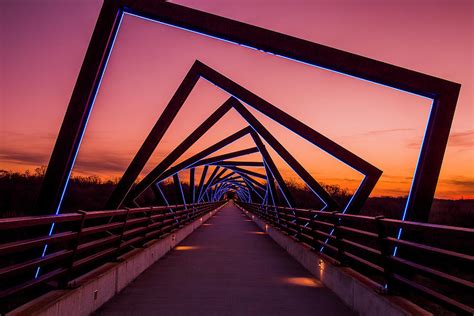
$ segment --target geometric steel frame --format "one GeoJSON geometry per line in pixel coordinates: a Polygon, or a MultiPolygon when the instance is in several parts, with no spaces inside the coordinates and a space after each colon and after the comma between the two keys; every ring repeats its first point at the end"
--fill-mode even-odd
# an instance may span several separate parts
{"type": "MultiPolygon", "coordinates": [[[[189,203],[197,203],[197,201],[205,200],[204,199],[204,194],[205,196],[207,190],[211,187],[223,182],[226,181],[226,183],[231,183],[231,184],[236,186],[237,187],[243,187],[241,188],[246,189],[238,183],[235,183],[232,179],[228,178],[233,174],[230,174],[221,179],[215,179],[211,176],[209,179],[207,184],[203,186],[200,187],[203,189],[197,189],[202,192],[201,193],[198,197],[193,200],[189,200],[189,203]]],[[[201,182],[203,182],[205,177],[201,177],[201,182]]],[[[214,199],[210,198],[209,201],[214,201],[217,199],[214,199]]],[[[183,202],[186,203],[185,199],[183,197],[183,202]]],[[[193,167],[189,168],[190,169],[193,167]]],[[[226,171],[225,169],[224,172],[226,171]]],[[[237,176],[236,179],[238,178],[237,176]]]]}
{"type": "MultiPolygon", "coordinates": [[[[197,203],[204,199],[204,196],[209,189],[214,186],[220,183],[230,182],[234,182],[239,178],[241,178],[251,190],[255,190],[258,188],[252,184],[247,182],[246,179],[250,179],[256,181],[250,178],[246,178],[246,176],[238,173],[233,173],[231,169],[224,168],[221,172],[231,171],[231,173],[223,177],[217,177],[216,173],[217,167],[209,178],[205,185],[204,182],[204,177],[201,177],[201,182],[203,185],[198,186],[197,192],[198,190],[201,193],[197,195],[194,200],[189,200],[189,203],[197,203]],[[235,177],[231,177],[235,175],[235,177]]],[[[264,185],[260,184],[259,182],[254,183],[259,185],[258,189],[263,190],[264,185]]],[[[192,167],[186,168],[187,169],[195,168],[197,166],[193,165],[192,167]]],[[[186,204],[186,201],[183,196],[183,203],[186,204]]],[[[213,202],[213,199],[208,200],[213,202]]],[[[160,182],[158,182],[154,185],[156,185],[160,182]]],[[[179,171],[183,171],[183,169],[179,171]]]]}
{"type": "MultiPolygon", "coordinates": [[[[256,181],[246,174],[253,175],[254,172],[241,169],[238,171],[234,171],[233,169],[224,167],[219,174],[216,173],[220,170],[218,165],[206,183],[202,187],[202,191],[195,200],[190,200],[189,203],[198,203],[203,197],[205,192],[212,187],[218,184],[223,182],[232,180],[232,178],[229,178],[235,174],[238,176],[235,178],[241,178],[251,190],[255,191],[260,198],[262,198],[256,189],[259,189],[265,192],[265,186],[262,184],[256,181]],[[222,177],[222,175],[227,171],[231,171],[232,172],[222,177]]],[[[193,166],[186,169],[193,168],[201,164],[193,164],[193,166]]],[[[257,173],[258,177],[267,179],[262,175],[257,173]]],[[[209,201],[213,201],[212,199],[209,201]]]]}
{"type": "MultiPolygon", "coordinates": [[[[219,118],[229,110],[225,108],[231,106],[232,102],[237,102],[234,98],[230,98],[207,119],[165,158],[131,190],[127,203],[132,203],[138,196],[142,192],[149,186],[156,182],[160,182],[176,173],[189,168],[193,168],[200,165],[206,165],[198,187],[198,198],[201,194],[202,188],[204,184],[203,182],[206,175],[208,165],[223,163],[224,164],[228,163],[225,159],[237,157],[261,151],[255,147],[210,158],[205,157],[233,142],[252,132],[251,127],[246,127],[238,131],[222,140],[168,169],[175,160],[197,140],[196,136],[202,134],[215,124],[219,118]],[[199,131],[198,135],[195,134],[199,131]]],[[[289,193],[286,186],[281,177],[276,181],[288,197],[289,193]]],[[[267,162],[273,164],[270,157],[267,162]]],[[[238,165],[238,162],[233,162],[232,165],[238,165]]],[[[275,174],[279,171],[274,169],[275,174]]],[[[233,172],[233,174],[238,174],[238,172],[233,172]]],[[[228,174],[225,178],[232,174],[228,174]]]]}
{"type": "MultiPolygon", "coordinates": [[[[238,175],[246,182],[247,186],[248,187],[258,195],[258,197],[263,198],[258,191],[260,190],[264,192],[266,191],[266,186],[262,184],[255,180],[245,173],[237,172],[238,175]]],[[[211,187],[216,183],[218,182],[216,181],[213,183],[211,183],[211,187]]],[[[267,182],[267,186],[268,188],[268,184],[267,182]]],[[[229,170],[233,171],[232,169],[229,170]]]]}
{"type": "MultiPolygon", "coordinates": [[[[242,137],[253,132],[249,126],[222,140],[169,169],[167,169],[174,161],[169,159],[170,157],[177,158],[198,139],[196,136],[202,135],[218,121],[230,108],[238,103],[236,99],[231,97],[206,120],[166,157],[130,191],[129,200],[135,200],[138,196],[143,191],[154,182],[160,182],[178,172],[184,169],[195,167],[201,165],[210,165],[216,163],[222,162],[226,159],[237,157],[256,152],[260,152],[264,156],[268,156],[261,143],[258,138],[252,135],[256,140],[257,148],[252,148],[209,158],[204,158],[215,151],[220,149],[242,137]],[[195,134],[199,131],[198,135],[195,134]]],[[[277,176],[277,181],[286,199],[290,201],[287,205],[292,206],[292,201],[291,194],[287,188],[281,176],[277,176]]],[[[271,165],[272,172],[279,174],[270,157],[266,159],[266,164],[271,165]]],[[[248,172],[242,168],[237,171],[233,172],[241,175],[245,182],[245,178],[240,174],[243,171],[248,172]]],[[[203,177],[197,190],[201,191],[203,177]]]]}
{"type": "MultiPolygon", "coordinates": [[[[251,178],[241,174],[237,174],[245,183],[245,184],[249,190],[250,188],[250,192],[255,192],[257,196],[258,197],[263,200],[263,197],[258,193],[257,189],[264,190],[266,190],[261,187],[266,187],[251,178]],[[255,181],[253,184],[252,180],[255,181]]],[[[217,185],[220,183],[231,183],[230,179],[223,179],[227,177],[227,176],[222,179],[215,179],[212,181],[208,181],[210,182],[203,190],[203,194],[202,194],[204,197],[204,191],[205,193],[208,189],[212,190],[212,187],[217,185]]],[[[213,201],[218,200],[220,197],[219,195],[213,200],[212,198],[208,201],[213,201]]],[[[197,202],[200,202],[200,199],[198,199],[197,202]]],[[[222,192],[221,196],[224,193],[222,192]]],[[[252,199],[249,200],[252,201],[252,199]]]]}
{"type": "MultiPolygon", "coordinates": [[[[241,179],[244,179],[245,185],[245,186],[241,185],[240,184],[240,183],[230,179],[223,179],[211,182],[203,191],[202,198],[198,199],[199,203],[200,201],[204,201],[204,194],[210,190],[212,191],[212,187],[217,185],[221,183],[224,185],[232,185],[238,187],[240,187],[245,190],[246,189],[250,192],[255,189],[252,185],[247,182],[244,177],[240,176],[241,179]],[[246,185],[247,188],[245,188],[246,185]]],[[[221,192],[222,194],[215,195],[217,196],[209,199],[209,201],[218,200],[220,199],[220,196],[225,192],[221,192]]]]}
{"type": "MultiPolygon", "coordinates": [[[[158,201],[163,200],[167,206],[168,204],[167,200],[160,188],[159,183],[172,176],[177,194],[182,196],[183,203],[186,205],[186,200],[179,181],[178,172],[185,170],[179,166],[187,165],[186,169],[190,169],[191,174],[190,181],[190,186],[189,203],[195,203],[203,199],[205,194],[209,188],[224,181],[230,182],[235,178],[229,178],[234,174],[238,176],[234,179],[241,178],[251,190],[255,191],[261,199],[260,195],[256,190],[256,188],[253,184],[257,185],[259,190],[265,190],[263,185],[245,174],[249,174],[262,178],[266,178],[265,176],[257,173],[236,167],[238,162],[234,164],[235,171],[226,167],[217,166],[205,184],[204,179],[206,175],[208,166],[220,162],[225,158],[232,158],[242,156],[255,151],[243,150],[228,154],[209,158],[204,158],[203,152],[207,154],[210,153],[205,150],[195,155],[170,169],[166,170],[167,174],[161,175],[151,187],[158,201]],[[194,192],[194,168],[201,165],[205,165],[197,190],[198,194],[196,199],[194,192]],[[221,176],[227,171],[231,171],[231,173],[223,177],[221,176]],[[218,171],[222,168],[221,172],[218,171]]],[[[177,157],[173,150],[159,165],[163,166],[163,163],[171,157],[177,157]]],[[[134,198],[130,203],[136,204],[134,198]]],[[[211,199],[209,201],[213,201],[216,199],[211,199]]],[[[240,186],[237,182],[235,185],[240,186]]],[[[176,148],[181,147],[181,145],[176,148]]]]}
{"type": "MultiPolygon", "coordinates": [[[[198,194],[197,198],[193,197],[192,193],[194,188],[190,185],[190,198],[186,199],[179,178],[179,172],[185,170],[183,169],[169,176],[173,178],[173,180],[177,196],[180,196],[185,209],[188,201],[191,204],[200,202],[206,200],[204,195],[207,194],[207,198],[207,202],[218,201],[223,194],[223,192],[212,198],[208,195],[209,194],[208,190],[221,183],[225,183],[226,185],[230,185],[239,190],[243,189],[247,191],[255,191],[260,199],[263,200],[263,199],[256,189],[264,190],[265,186],[241,173],[237,173],[230,169],[223,167],[221,172],[217,174],[221,167],[217,166],[205,185],[204,182],[207,171],[208,164],[205,164],[203,173],[201,177],[200,182],[197,188],[198,194]],[[240,178],[245,183],[246,187],[236,180],[240,178]],[[226,171],[231,171],[231,173],[221,177],[226,171]],[[236,175],[235,178],[231,176],[236,175]]],[[[155,183],[151,187],[156,197],[158,202],[163,201],[165,205],[169,206],[168,200],[160,187],[160,182],[165,180],[160,180],[155,183]]],[[[193,170],[196,167],[203,164],[199,162],[185,169],[193,170]]],[[[194,175],[191,176],[191,181],[194,186],[194,175]]],[[[247,202],[252,202],[252,198],[243,200],[247,202]]],[[[133,200],[132,202],[138,207],[140,206],[133,200]]],[[[265,176],[258,174],[258,176],[265,178],[265,176]]]]}
{"type": "MultiPolygon", "coordinates": [[[[427,222],[446,146],[460,88],[459,84],[393,65],[265,29],[182,6],[155,0],[105,0],[100,13],[75,86],[51,156],[40,193],[36,213],[58,213],[76,156],[95,100],[123,15],[128,14],[198,33],[273,54],[278,56],[383,85],[429,98],[433,101],[423,141],[404,213],[402,219],[427,222]]],[[[134,178],[135,170],[127,170],[122,179],[134,178]]],[[[153,132],[160,138],[163,130],[159,128],[153,132]]],[[[169,121],[165,119],[158,123],[163,126],[168,125],[169,121]]],[[[171,120],[175,116],[171,112],[167,119],[171,120]]],[[[135,161],[131,162],[138,166],[143,162],[135,161]]]]}
{"type": "MultiPolygon", "coordinates": [[[[207,169],[204,169],[202,177],[197,190],[198,190],[197,198],[191,201],[199,201],[200,198],[210,185],[215,182],[216,183],[226,180],[232,180],[227,178],[235,174],[245,180],[241,173],[235,171],[231,169],[224,167],[222,168],[221,173],[217,174],[219,166],[218,165],[209,178],[205,185],[204,182],[204,178],[207,172],[207,169]],[[231,171],[231,173],[223,177],[220,177],[227,171],[231,171]]],[[[174,167],[166,171],[167,173],[154,180],[158,183],[171,176],[177,173],[186,169],[191,169],[203,165],[206,167],[213,165],[213,162],[207,163],[206,162],[207,159],[203,159],[192,163],[186,163],[188,160],[185,161],[185,165],[188,165],[188,167],[180,168],[183,164],[181,163],[174,167]]],[[[249,153],[249,151],[238,151],[240,152],[231,153],[233,157],[243,156],[249,153]]],[[[197,160],[192,158],[189,159],[193,161],[197,160]]],[[[219,161],[222,160],[218,157],[219,161]]]]}
{"type": "MultiPolygon", "coordinates": [[[[256,189],[265,190],[263,185],[251,178],[246,176],[245,174],[238,173],[234,173],[233,170],[225,168],[219,173],[222,174],[227,171],[231,171],[231,173],[221,178],[220,176],[216,175],[219,168],[220,167],[216,167],[215,171],[213,173],[209,178],[205,185],[203,187],[202,192],[195,201],[191,201],[194,203],[198,203],[202,200],[204,200],[204,195],[208,190],[212,190],[212,187],[221,183],[230,182],[231,180],[229,177],[234,174],[235,174],[239,177],[244,180],[247,186],[252,190],[256,191],[258,196],[260,196],[256,189]]],[[[212,198],[208,201],[214,201],[212,198]]]]}
{"type": "MultiPolygon", "coordinates": [[[[248,199],[242,199],[248,202],[252,202],[252,192],[255,192],[255,196],[264,202],[264,197],[261,196],[257,189],[264,191],[269,189],[251,177],[253,176],[268,180],[267,176],[248,170],[239,168],[240,162],[232,162],[224,159],[244,156],[254,151],[243,150],[223,155],[206,158],[205,157],[211,153],[208,148],[173,167],[162,172],[151,187],[159,203],[162,199],[166,205],[170,205],[158,184],[169,177],[173,177],[177,194],[182,196],[183,205],[186,205],[186,200],[179,181],[178,173],[186,169],[190,169],[190,182],[189,203],[195,203],[205,199],[204,194],[206,194],[208,202],[219,200],[224,193],[223,189],[237,188],[236,194],[242,198],[238,191],[242,189],[246,190],[249,194],[248,199]],[[196,199],[194,192],[194,168],[204,164],[204,169],[197,189],[198,195],[196,199]],[[225,164],[221,168],[218,164],[204,185],[204,179],[206,175],[208,166],[221,163],[225,164]],[[212,190],[212,186],[219,186],[219,192],[215,192],[209,195],[208,190],[212,190]],[[240,178],[245,183],[245,187],[235,180],[240,178]],[[228,171],[232,172],[224,176],[222,175],[228,171]],[[232,165],[228,168],[225,165],[229,163],[232,165]]],[[[170,157],[176,158],[191,145],[190,140],[197,140],[195,135],[197,131],[201,130],[200,134],[204,133],[203,127],[210,128],[208,123],[214,122],[225,112],[227,107],[233,102],[239,102],[231,98],[220,107],[185,140],[162,161],[158,165],[147,177],[154,172],[156,168],[163,170],[163,168],[172,164],[170,157]],[[222,114],[214,119],[211,119],[218,113],[222,114]]],[[[226,142],[221,141],[216,144],[209,147],[217,149],[224,147],[226,142]]],[[[246,135],[241,131],[227,138],[236,139],[234,135],[246,135]]],[[[138,205],[134,199],[130,202],[138,205]]],[[[248,127],[243,130],[251,132],[248,127]]],[[[248,165],[247,161],[242,164],[248,165]]]]}
{"type": "Polygon", "coordinates": [[[358,213],[378,180],[382,172],[372,165],[279,109],[201,62],[196,60],[186,75],[142,146],[145,150],[140,149],[127,170],[134,170],[134,178],[122,178],[110,198],[106,208],[118,208],[129,194],[133,200],[141,192],[155,181],[159,181],[159,175],[176,159],[223,116],[232,108],[238,112],[254,131],[251,135],[264,159],[280,184],[289,206],[294,206],[294,202],[287,198],[291,196],[275,166],[270,163],[270,157],[261,141],[255,138],[255,132],[263,137],[269,144],[323,202],[329,210],[337,210],[337,204],[321,186],[271,134],[236,98],[242,100],[252,107],[316,146],[363,174],[364,178],[343,212],[358,213]],[[166,131],[168,126],[159,125],[159,121],[167,120],[170,112],[177,113],[201,76],[234,96],[226,101],[198,127],[155,168],[136,185],[132,194],[128,192],[143,166],[133,163],[137,161],[147,162],[159,141],[154,130],[158,128],[166,131]]]}
{"type": "MultiPolygon", "coordinates": [[[[204,150],[181,162],[169,169],[167,169],[177,158],[172,160],[168,159],[171,156],[175,156],[175,150],[171,153],[156,167],[139,182],[131,191],[129,195],[132,198],[136,198],[141,193],[150,185],[155,182],[160,182],[177,172],[186,169],[186,167],[195,167],[202,159],[230,143],[246,135],[250,132],[250,128],[246,127],[220,141],[208,147],[204,150]]],[[[219,160],[236,157],[258,152],[258,148],[254,147],[220,156],[219,160]]],[[[181,145],[188,141],[186,140],[177,147],[180,155],[187,148],[183,148],[181,145]]],[[[208,160],[208,163],[212,163],[212,160],[208,160]]],[[[200,182],[200,188],[202,185],[200,182]]],[[[206,164],[204,160],[204,165],[206,164]]]]}
{"type": "Polygon", "coordinates": [[[263,163],[262,162],[246,161],[227,161],[223,162],[217,162],[212,164],[215,165],[229,167],[233,167],[238,165],[241,166],[259,167],[263,167],[263,163]]]}

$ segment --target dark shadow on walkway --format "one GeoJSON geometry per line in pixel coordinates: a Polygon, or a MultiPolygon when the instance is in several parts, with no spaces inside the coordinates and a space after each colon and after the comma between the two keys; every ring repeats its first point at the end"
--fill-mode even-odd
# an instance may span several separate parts
{"type": "Polygon", "coordinates": [[[120,293],[98,311],[96,315],[349,315],[353,314],[336,295],[326,288],[263,232],[236,207],[229,204],[163,258],[153,265],[120,293]]]}

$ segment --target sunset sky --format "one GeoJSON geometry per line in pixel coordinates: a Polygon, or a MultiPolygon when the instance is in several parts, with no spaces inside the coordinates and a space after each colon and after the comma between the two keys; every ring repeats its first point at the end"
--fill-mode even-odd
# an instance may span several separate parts
{"type": "MultiPolygon", "coordinates": [[[[204,36],[126,15],[123,21],[95,103],[73,172],[77,175],[99,175],[105,179],[120,177],[196,58],[363,158],[384,172],[372,196],[403,196],[408,194],[430,110],[431,100],[204,36]]],[[[181,0],[173,2],[291,35],[460,83],[462,87],[436,194],[437,198],[474,198],[474,78],[474,2],[469,0],[430,1],[426,0],[345,1],[237,0],[233,1],[181,0]]],[[[0,8],[0,170],[23,171],[47,164],[101,6],[102,0],[1,0],[0,8]]],[[[338,184],[354,192],[362,178],[361,175],[252,109],[261,121],[317,180],[330,184],[338,184]]],[[[145,169],[143,176],[230,96],[201,78],[145,169]]],[[[184,159],[245,126],[244,120],[231,111],[179,160],[184,159]]],[[[286,179],[300,180],[275,153],[271,152],[286,179]]],[[[223,153],[252,146],[251,140],[247,138],[219,152],[223,153]]],[[[258,160],[255,154],[243,160],[258,160]]]]}

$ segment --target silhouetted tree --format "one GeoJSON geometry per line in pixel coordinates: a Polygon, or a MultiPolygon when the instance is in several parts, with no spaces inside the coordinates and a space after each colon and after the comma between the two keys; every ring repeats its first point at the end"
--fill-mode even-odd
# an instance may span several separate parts
{"type": "MultiPolygon", "coordinates": [[[[46,169],[45,165],[34,169],[33,173],[28,170],[23,173],[0,170],[0,217],[29,215],[36,202],[46,169]]],[[[104,181],[99,176],[71,176],[62,205],[62,212],[80,210],[101,210],[120,178],[104,181]]],[[[430,222],[440,224],[474,227],[474,200],[435,200],[430,215],[430,222]]],[[[374,216],[381,215],[391,218],[400,219],[406,202],[406,197],[374,197],[368,199],[363,208],[361,214],[374,216]]],[[[303,208],[320,209],[323,205],[309,188],[294,181],[287,181],[287,185],[296,203],[295,207],[303,208]]],[[[322,184],[323,188],[342,206],[346,205],[352,195],[348,189],[335,185],[322,184]]],[[[173,181],[163,181],[160,186],[169,204],[174,205],[183,203],[181,194],[177,194],[173,181]]],[[[138,204],[142,206],[165,205],[163,198],[157,200],[151,189],[147,189],[137,200],[138,204]]],[[[190,187],[188,183],[182,183],[183,194],[188,199],[190,187]]],[[[278,193],[283,202],[283,197],[278,193]]]]}

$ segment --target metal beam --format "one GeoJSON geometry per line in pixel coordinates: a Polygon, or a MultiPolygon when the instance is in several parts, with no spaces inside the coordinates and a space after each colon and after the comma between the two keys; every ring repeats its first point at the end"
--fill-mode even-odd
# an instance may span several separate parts
{"type": "Polygon", "coordinates": [[[212,163],[213,165],[226,166],[224,167],[237,166],[241,166],[260,167],[264,167],[264,166],[263,162],[244,161],[223,161],[219,162],[212,163]]]}
{"type": "Polygon", "coordinates": [[[255,147],[251,147],[253,148],[249,148],[229,153],[217,156],[204,159],[201,160],[194,163],[193,166],[204,165],[209,165],[213,163],[214,162],[220,161],[226,159],[238,157],[250,154],[257,153],[258,151],[259,150],[255,147]]]}
{"type": "Polygon", "coordinates": [[[57,138],[41,187],[34,214],[44,214],[59,213],[60,206],[86,127],[105,68],[110,54],[124,13],[119,3],[114,1],[105,1],[100,12],[83,62],[57,138]]]}
{"type": "Polygon", "coordinates": [[[190,176],[189,199],[193,205],[195,202],[195,186],[194,182],[195,178],[195,168],[190,168],[190,176]]]}
{"type": "Polygon", "coordinates": [[[187,209],[187,205],[184,193],[182,187],[181,182],[179,177],[179,173],[177,173],[173,175],[173,180],[177,196],[177,198],[179,198],[181,197],[185,209],[187,209]]]}
{"type": "MultiPolygon", "coordinates": [[[[288,206],[293,207],[294,205],[294,201],[291,193],[285,184],[284,180],[270,155],[267,150],[265,146],[256,132],[252,131],[250,134],[261,154],[264,160],[267,176],[270,172],[277,182],[281,190],[286,201],[288,206]]],[[[274,186],[271,186],[275,184],[270,183],[271,188],[275,202],[279,205],[279,201],[277,193],[274,186]]]]}
{"type": "MultiPolygon", "coordinates": [[[[265,140],[277,153],[295,172],[308,186],[327,206],[328,210],[334,210],[338,209],[338,204],[297,160],[293,157],[279,141],[237,100],[233,99],[232,105],[236,110],[259,135],[265,139],[265,140]]],[[[283,191],[283,194],[287,196],[291,196],[286,186],[280,186],[283,191]]],[[[279,181],[276,175],[275,176],[280,185],[280,182],[284,183],[284,180],[279,181]]],[[[292,205],[289,206],[294,206],[294,202],[289,201],[292,205]]],[[[263,143],[259,143],[263,146],[263,143]]]]}
{"type": "Polygon", "coordinates": [[[203,186],[206,176],[209,167],[206,165],[205,165],[202,173],[198,187],[197,193],[198,191],[198,197],[197,201],[199,202],[199,198],[201,197],[203,186]]]}
{"type": "MultiPolygon", "coordinates": [[[[164,132],[160,124],[164,121],[168,122],[167,118],[171,115],[168,108],[173,107],[179,110],[192,89],[197,81],[195,72],[192,68],[170,102],[165,110],[156,123],[154,128],[150,133],[127,170],[124,175],[125,179],[122,178],[107,203],[106,209],[113,208],[118,208],[127,197],[131,185],[127,171],[130,175],[139,175],[135,172],[141,165],[140,172],[143,167],[141,161],[146,158],[147,160],[156,147],[164,132]]],[[[201,137],[221,118],[230,110],[230,99],[225,102],[214,112],[160,162],[140,183],[146,183],[147,187],[162,173],[201,137]]],[[[131,191],[135,196],[137,190],[143,189],[141,184],[139,188],[135,188],[131,191]]],[[[173,111],[173,119],[175,115],[173,111]]]]}
{"type": "Polygon", "coordinates": [[[246,127],[209,147],[195,155],[191,157],[171,168],[163,172],[162,173],[161,169],[155,168],[148,174],[130,191],[129,195],[129,199],[134,199],[146,189],[150,185],[155,182],[163,180],[177,172],[186,168],[190,166],[194,163],[202,159],[229,144],[230,144],[246,135],[251,131],[251,127],[246,127]]]}
{"type": "MultiPolygon", "coordinates": [[[[364,79],[431,98],[433,103],[427,127],[406,208],[407,219],[427,221],[446,146],[460,88],[458,84],[403,68],[261,28],[174,4],[161,2],[154,0],[107,0],[102,9],[79,76],[50,161],[38,203],[37,212],[51,213],[58,210],[80,142],[105,66],[119,23],[122,11],[220,38],[277,55],[364,79]]],[[[192,87],[188,85],[184,91],[173,97],[175,106],[167,106],[162,122],[156,125],[123,177],[114,196],[109,204],[115,207],[120,204],[121,197],[125,196],[182,104],[178,99],[182,98],[183,102],[192,87]]],[[[261,112],[267,115],[272,112],[270,117],[278,122],[285,122],[288,128],[300,135],[310,132],[310,139],[323,146],[326,151],[341,159],[340,155],[333,152],[345,152],[320,134],[313,133],[305,125],[274,107],[273,109],[264,103],[256,104],[254,96],[222,77],[213,82],[245,102],[254,106],[261,112]]],[[[377,174],[361,168],[355,168],[367,175],[362,184],[363,188],[356,194],[367,195],[367,191],[374,185],[377,174]]],[[[364,162],[356,159],[351,162],[364,167],[364,162]]],[[[207,69],[203,77],[207,78],[210,73],[207,69]]]]}
{"type": "MultiPolygon", "coordinates": [[[[207,190],[210,184],[214,180],[216,176],[219,171],[220,167],[215,167],[208,180],[204,186],[203,191],[203,192],[207,192],[207,190]]],[[[200,200],[202,196],[199,196],[198,198],[198,202],[200,200]]]]}
{"type": "Polygon", "coordinates": [[[229,166],[229,169],[249,175],[259,178],[264,179],[266,179],[266,176],[263,174],[262,174],[249,170],[238,167],[233,167],[229,166]]]}

